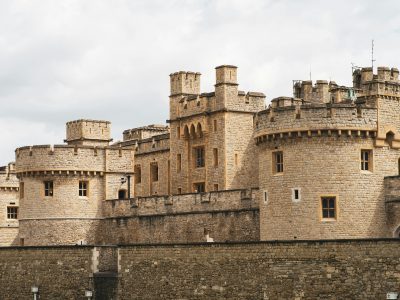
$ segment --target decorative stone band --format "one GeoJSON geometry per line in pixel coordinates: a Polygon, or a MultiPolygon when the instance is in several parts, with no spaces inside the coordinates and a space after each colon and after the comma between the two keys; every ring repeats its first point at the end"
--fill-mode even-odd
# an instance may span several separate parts
{"type": "Polygon", "coordinates": [[[11,186],[0,186],[0,191],[17,191],[15,192],[19,191],[19,187],[11,186]]]}
{"type": "Polygon", "coordinates": [[[351,138],[352,137],[362,137],[367,138],[371,137],[374,138],[378,135],[376,129],[355,129],[341,128],[333,129],[296,129],[283,131],[273,132],[262,132],[255,135],[256,145],[266,142],[274,141],[279,139],[315,137],[335,136],[339,137],[342,136],[351,138]]]}
{"type": "MultiPolygon", "coordinates": [[[[102,177],[105,174],[127,174],[127,172],[112,172],[108,171],[106,172],[102,171],[80,170],[30,170],[28,171],[21,171],[17,172],[17,176],[19,179],[23,177],[47,176],[98,176],[102,177]]],[[[133,172],[128,172],[129,174],[133,174],[133,172]]]]}

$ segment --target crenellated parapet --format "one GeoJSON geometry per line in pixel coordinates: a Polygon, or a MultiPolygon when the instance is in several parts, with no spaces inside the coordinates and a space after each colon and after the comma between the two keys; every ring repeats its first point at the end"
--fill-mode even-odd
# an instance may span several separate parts
{"type": "Polygon", "coordinates": [[[235,211],[258,210],[259,193],[258,189],[250,189],[246,190],[238,190],[220,191],[205,193],[196,193],[177,195],[154,196],[146,197],[139,197],[129,200],[125,200],[111,199],[105,202],[104,209],[105,217],[139,217],[159,215],[188,214],[197,214],[213,212],[235,211]]]}
{"type": "Polygon", "coordinates": [[[266,110],[259,112],[255,117],[255,138],[258,143],[279,138],[311,136],[329,136],[333,135],[342,136],[375,136],[377,129],[377,109],[373,107],[369,107],[365,105],[359,105],[354,102],[343,103],[331,103],[311,104],[301,99],[285,97],[281,97],[272,100],[271,107],[266,110]]]}
{"type": "Polygon", "coordinates": [[[22,147],[16,149],[16,170],[17,174],[26,173],[43,172],[54,173],[67,172],[73,174],[76,172],[95,172],[99,173],[106,172],[120,172],[126,169],[126,163],[131,162],[131,150],[117,147],[76,146],[64,145],[37,145],[33,146],[22,147]]]}

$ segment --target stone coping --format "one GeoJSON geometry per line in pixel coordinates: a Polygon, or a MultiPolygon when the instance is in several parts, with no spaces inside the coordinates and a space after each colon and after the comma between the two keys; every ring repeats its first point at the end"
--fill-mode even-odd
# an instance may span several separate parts
{"type": "Polygon", "coordinates": [[[99,245],[95,244],[87,245],[54,245],[32,246],[0,246],[0,251],[12,249],[21,250],[28,249],[67,249],[90,248],[108,248],[106,247],[116,248],[145,247],[173,248],[178,247],[219,247],[230,246],[232,247],[246,245],[272,245],[270,246],[279,245],[290,245],[301,244],[312,245],[335,244],[345,244],[376,243],[386,243],[384,242],[400,243],[400,239],[396,238],[357,238],[355,239],[332,239],[310,240],[282,240],[260,241],[236,241],[214,242],[206,243],[208,242],[188,243],[146,243],[128,244],[108,245],[99,245]]]}

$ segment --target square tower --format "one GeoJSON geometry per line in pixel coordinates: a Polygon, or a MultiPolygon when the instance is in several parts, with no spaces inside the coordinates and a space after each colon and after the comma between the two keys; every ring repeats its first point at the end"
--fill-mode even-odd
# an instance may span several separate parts
{"type": "Polygon", "coordinates": [[[110,134],[111,127],[109,121],[95,120],[89,120],[81,119],[66,123],[66,138],[64,141],[70,145],[77,145],[100,146],[108,146],[111,141],[110,134]]]}

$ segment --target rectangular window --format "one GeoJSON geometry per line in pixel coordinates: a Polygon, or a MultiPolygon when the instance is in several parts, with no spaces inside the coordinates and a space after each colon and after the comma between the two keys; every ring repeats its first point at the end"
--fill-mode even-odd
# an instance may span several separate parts
{"type": "Polygon", "coordinates": [[[328,197],[321,197],[322,218],[323,219],[336,219],[337,208],[336,207],[336,197],[332,196],[328,197]]]}
{"type": "Polygon", "coordinates": [[[89,185],[88,181],[79,181],[79,196],[82,197],[87,197],[88,195],[88,187],[89,185]]]}
{"type": "Polygon", "coordinates": [[[47,197],[53,197],[53,181],[45,181],[44,184],[44,195],[47,197]]]}
{"type": "Polygon", "coordinates": [[[159,173],[158,175],[159,171],[158,164],[156,163],[151,163],[150,165],[150,169],[151,181],[153,182],[157,182],[159,178],[159,173]]]}
{"type": "Polygon", "coordinates": [[[213,148],[213,163],[214,167],[217,167],[219,163],[218,158],[218,150],[217,148],[213,148]]]}
{"type": "Polygon", "coordinates": [[[197,193],[204,193],[205,191],[205,183],[203,182],[199,182],[201,183],[195,183],[194,186],[194,192],[197,193]]]}
{"type": "Polygon", "coordinates": [[[180,139],[181,131],[180,130],[180,126],[177,126],[177,139],[180,139]]]}
{"type": "Polygon", "coordinates": [[[372,171],[372,150],[361,150],[361,170],[368,171],[372,171]]]}
{"type": "Polygon", "coordinates": [[[20,182],[19,189],[20,195],[20,199],[24,198],[24,182],[20,182]]]}
{"type": "Polygon", "coordinates": [[[213,127],[215,133],[217,130],[217,121],[215,118],[213,122],[213,127]]]}
{"type": "Polygon", "coordinates": [[[204,147],[196,147],[195,149],[194,147],[195,163],[195,167],[197,168],[204,167],[205,165],[205,152],[204,147]]]}
{"type": "Polygon", "coordinates": [[[178,188],[178,194],[182,194],[182,188],[178,188]]]}
{"type": "Polygon", "coordinates": [[[181,172],[182,166],[182,158],[181,154],[177,154],[177,172],[181,172]]]}
{"type": "Polygon", "coordinates": [[[274,173],[282,173],[283,171],[283,152],[281,151],[276,151],[278,152],[273,152],[273,157],[274,169],[274,173]]]}
{"type": "Polygon", "coordinates": [[[239,163],[238,154],[235,154],[234,157],[235,166],[238,166],[239,163]]]}
{"type": "Polygon", "coordinates": [[[17,219],[18,217],[18,207],[7,207],[7,219],[17,219]]]}
{"type": "Polygon", "coordinates": [[[219,185],[218,184],[214,184],[214,191],[218,191],[219,189],[219,185]]]}
{"type": "Polygon", "coordinates": [[[141,183],[141,165],[135,165],[134,168],[134,172],[135,184],[137,184],[141,183]]]}
{"type": "Polygon", "coordinates": [[[301,188],[293,188],[292,191],[292,200],[293,202],[297,202],[301,200],[300,189],[301,188]]]}
{"type": "Polygon", "coordinates": [[[264,203],[267,203],[268,201],[268,192],[266,191],[264,191],[263,196],[264,203]]]}

